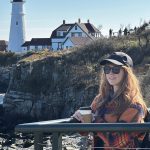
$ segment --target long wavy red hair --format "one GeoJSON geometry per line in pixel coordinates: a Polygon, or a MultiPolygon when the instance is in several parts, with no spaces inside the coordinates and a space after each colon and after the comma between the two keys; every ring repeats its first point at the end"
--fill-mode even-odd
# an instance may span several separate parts
{"type": "MultiPolygon", "coordinates": [[[[127,107],[129,106],[123,104],[123,102],[127,102],[125,103],[129,105],[132,103],[136,103],[141,104],[146,113],[147,108],[142,96],[140,86],[139,81],[133,71],[132,68],[126,66],[122,66],[122,69],[123,67],[125,73],[124,74],[124,78],[121,84],[119,89],[116,94],[114,99],[117,99],[118,106],[116,110],[117,113],[121,113],[121,111],[125,109],[125,106],[127,107]],[[118,99],[123,98],[124,100],[125,101],[121,100],[118,99]]],[[[104,73],[102,73],[100,79],[99,99],[99,102],[106,97],[109,91],[111,91],[112,87],[108,82],[104,73]]],[[[99,107],[98,104],[97,107],[99,107]]]]}

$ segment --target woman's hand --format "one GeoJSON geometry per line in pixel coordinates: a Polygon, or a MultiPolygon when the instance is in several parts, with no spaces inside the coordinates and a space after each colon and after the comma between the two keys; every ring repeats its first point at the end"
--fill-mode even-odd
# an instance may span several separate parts
{"type": "Polygon", "coordinates": [[[80,112],[80,110],[77,110],[73,115],[72,117],[83,123],[84,123],[83,117],[82,116],[80,112]]]}

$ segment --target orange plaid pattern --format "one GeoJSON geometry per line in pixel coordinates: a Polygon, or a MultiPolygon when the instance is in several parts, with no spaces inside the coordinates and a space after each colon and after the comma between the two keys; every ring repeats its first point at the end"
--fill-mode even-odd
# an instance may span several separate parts
{"type": "MultiPolygon", "coordinates": [[[[113,114],[111,114],[112,110],[112,104],[109,108],[109,105],[104,105],[104,108],[101,110],[96,110],[95,107],[96,106],[94,102],[93,102],[91,106],[92,109],[96,116],[97,116],[94,121],[96,123],[108,123],[112,122],[116,123],[123,122],[129,122],[127,123],[133,122],[142,123],[143,121],[144,115],[144,111],[141,105],[139,104],[131,104],[129,108],[128,108],[121,114],[119,118],[113,114]]],[[[140,147],[140,145],[144,137],[145,133],[133,133],[121,132],[123,133],[118,132],[114,132],[104,133],[100,132],[96,134],[103,140],[105,147],[114,147],[112,150],[118,150],[122,148],[127,148],[127,150],[130,150],[130,148],[134,149],[132,148],[140,147]]],[[[110,148],[105,148],[105,150],[111,150],[110,148]]]]}

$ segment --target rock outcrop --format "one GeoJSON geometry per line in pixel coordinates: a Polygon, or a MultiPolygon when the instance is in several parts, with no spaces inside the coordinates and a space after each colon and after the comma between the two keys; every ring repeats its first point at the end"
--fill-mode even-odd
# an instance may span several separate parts
{"type": "MultiPolygon", "coordinates": [[[[99,74],[101,69],[99,63],[103,56],[109,52],[113,50],[111,43],[110,44],[107,40],[107,44],[103,47],[103,43],[92,51],[92,49],[87,47],[86,49],[78,50],[70,52],[71,51],[63,51],[56,53],[49,53],[44,57],[39,55],[37,60],[36,54],[29,56],[30,59],[23,60],[13,66],[10,79],[9,86],[5,95],[4,102],[5,115],[10,118],[7,119],[14,118],[16,119],[12,121],[20,120],[21,123],[23,118],[27,120],[33,119],[37,121],[42,120],[48,120],[52,119],[63,118],[71,116],[74,112],[77,109],[81,106],[88,106],[98,92],[99,86],[99,74]],[[32,61],[29,60],[32,58],[32,61]]],[[[150,85],[150,81],[147,82],[146,76],[142,76],[144,83],[146,82],[146,86],[147,87],[150,85]]],[[[143,88],[146,93],[150,93],[149,89],[143,88]]],[[[148,98],[146,95],[145,93],[146,98],[148,98]]]]}
{"type": "Polygon", "coordinates": [[[68,117],[73,114],[73,112],[81,106],[85,106],[89,105],[94,97],[98,92],[99,84],[99,80],[100,64],[99,66],[100,55],[96,51],[91,53],[84,53],[82,56],[77,54],[63,54],[57,57],[51,56],[46,57],[41,60],[30,62],[21,62],[16,65],[13,68],[9,86],[5,95],[4,101],[5,115],[10,117],[12,116],[17,118],[15,119],[28,118],[33,118],[37,120],[41,120],[54,119],[68,117]]]}
{"type": "Polygon", "coordinates": [[[9,84],[10,78],[11,68],[13,67],[0,67],[0,93],[5,93],[7,90],[9,84]]]}

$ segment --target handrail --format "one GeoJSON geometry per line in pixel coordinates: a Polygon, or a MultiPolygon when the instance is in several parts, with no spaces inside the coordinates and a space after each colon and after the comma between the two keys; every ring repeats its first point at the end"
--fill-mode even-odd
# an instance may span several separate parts
{"type": "Polygon", "coordinates": [[[72,132],[88,132],[101,131],[105,132],[106,131],[113,132],[115,131],[120,132],[125,131],[129,132],[138,131],[142,132],[146,131],[150,131],[150,125],[149,121],[148,123],[69,123],[69,122],[71,118],[67,118],[65,119],[61,119],[48,121],[36,122],[30,123],[20,124],[15,127],[15,131],[17,132],[30,133],[34,133],[35,137],[34,142],[34,149],[37,150],[43,150],[43,145],[42,147],[43,138],[42,140],[43,134],[44,133],[52,133],[52,149],[55,150],[61,150],[62,148],[62,144],[61,133],[72,132]]]}
{"type": "Polygon", "coordinates": [[[143,132],[144,131],[150,131],[150,123],[81,123],[61,123],[57,124],[57,123],[42,124],[38,124],[34,123],[35,124],[30,124],[26,123],[28,124],[23,124],[17,125],[15,131],[20,132],[27,132],[25,133],[32,132],[38,132],[42,131],[43,133],[60,132],[85,132],[98,131],[111,132],[120,131],[118,132],[124,131],[122,132],[126,131],[128,132],[139,131],[143,132]]]}

